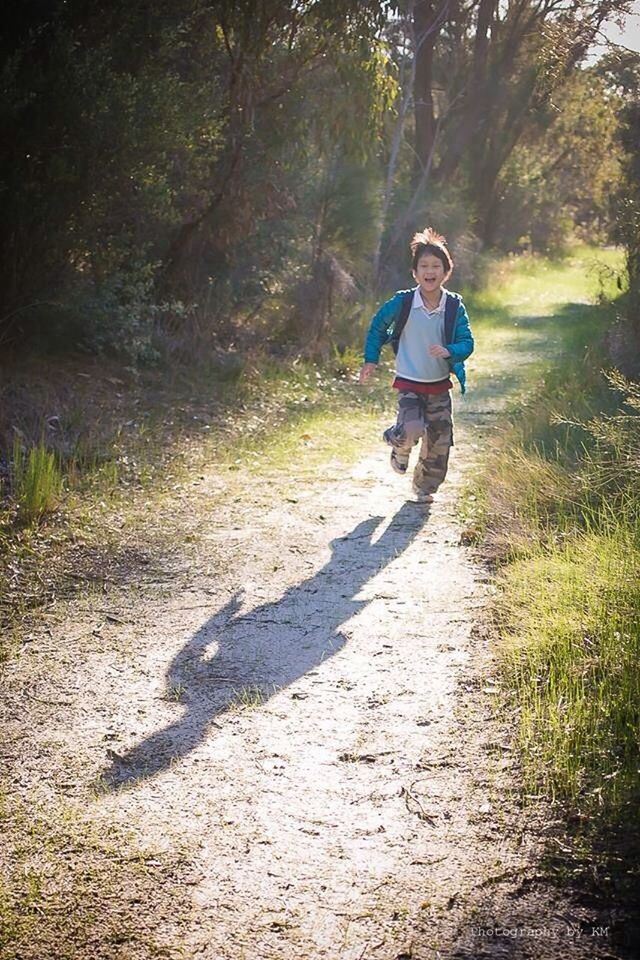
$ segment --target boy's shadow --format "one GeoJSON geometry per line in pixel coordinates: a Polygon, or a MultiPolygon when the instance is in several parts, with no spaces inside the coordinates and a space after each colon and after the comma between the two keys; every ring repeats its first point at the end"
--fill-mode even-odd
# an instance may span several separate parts
{"type": "Polygon", "coordinates": [[[362,586],[408,546],[424,524],[428,512],[406,502],[375,544],[370,540],[383,518],[373,517],[358,524],[349,534],[331,541],[332,555],[326,565],[310,578],[288,589],[278,601],[263,604],[244,614],[239,614],[241,590],[198,630],[173,659],[167,671],[167,694],[179,700],[185,711],[181,719],[149,736],[122,756],[116,755],[102,774],[102,785],[112,789],[154,774],[168,767],[173,759],[183,757],[203,741],[214,718],[242,699],[262,701],[297,679],[340,650],[347,640],[337,628],[365,607],[368,601],[355,599],[362,586]]]}

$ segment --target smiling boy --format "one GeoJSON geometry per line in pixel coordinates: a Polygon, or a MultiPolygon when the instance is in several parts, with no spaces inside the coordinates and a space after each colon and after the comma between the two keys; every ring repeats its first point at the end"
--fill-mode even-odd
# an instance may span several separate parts
{"type": "Polygon", "coordinates": [[[398,410],[396,423],[384,431],[383,438],[391,447],[391,466],[397,473],[406,474],[412,447],[421,441],[418,460],[413,473],[413,491],[417,500],[429,503],[446,476],[450,449],[453,442],[450,373],[456,374],[463,394],[465,390],[464,360],[473,352],[474,343],[462,297],[445,289],[444,285],[453,271],[453,262],[444,239],[430,227],[414,235],[411,244],[413,276],[417,286],[411,290],[399,291],[379,309],[372,319],[365,340],[364,361],[359,374],[359,382],[364,384],[376,367],[382,346],[390,341],[396,355],[396,375],[392,386],[398,390],[398,410]]]}

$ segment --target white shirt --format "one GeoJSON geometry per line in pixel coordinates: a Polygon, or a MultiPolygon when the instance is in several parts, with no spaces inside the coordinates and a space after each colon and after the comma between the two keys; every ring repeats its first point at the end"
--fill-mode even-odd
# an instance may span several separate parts
{"type": "Polygon", "coordinates": [[[446,358],[432,357],[428,351],[429,345],[436,344],[444,345],[444,318],[447,292],[443,287],[438,305],[432,310],[425,306],[418,286],[415,290],[409,315],[401,337],[396,358],[396,376],[425,383],[446,379],[450,373],[450,368],[446,358]]]}
{"type": "Polygon", "coordinates": [[[441,296],[438,305],[432,309],[425,306],[424,301],[421,294],[419,284],[415,289],[411,309],[422,309],[428,314],[438,312],[444,313],[446,302],[447,291],[443,288],[441,288],[441,296]]]}

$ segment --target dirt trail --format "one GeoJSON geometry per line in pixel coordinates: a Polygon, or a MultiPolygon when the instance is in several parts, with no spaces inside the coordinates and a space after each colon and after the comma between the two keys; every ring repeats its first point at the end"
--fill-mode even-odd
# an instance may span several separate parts
{"type": "Polygon", "coordinates": [[[213,466],[198,487],[177,497],[173,523],[190,532],[170,562],[143,569],[133,581],[53,610],[8,670],[7,741],[14,766],[9,796],[57,819],[75,819],[84,840],[58,850],[48,876],[60,887],[94,856],[100,880],[92,887],[98,914],[53,947],[35,946],[7,956],[46,957],[296,958],[577,957],[610,956],[605,943],[588,936],[589,911],[536,884],[536,824],[523,822],[510,795],[517,781],[507,730],[491,718],[493,690],[489,645],[481,627],[488,586],[486,573],[461,544],[455,499],[476,443],[484,442],[500,397],[499,377],[472,401],[457,406],[456,439],[450,478],[431,509],[406,501],[410,482],[390,472],[386,450],[372,437],[372,455],[351,467],[330,462],[314,482],[303,481],[292,495],[291,476],[272,472],[257,489],[235,474],[224,483],[213,466]],[[139,859],[144,868],[138,881],[103,864],[139,859]],[[475,927],[511,927],[511,932],[486,937],[475,927]],[[513,935],[517,925],[542,928],[547,932],[513,935]],[[117,837],[112,854],[102,841],[117,837]],[[99,837],[88,850],[87,831],[99,837]]]}

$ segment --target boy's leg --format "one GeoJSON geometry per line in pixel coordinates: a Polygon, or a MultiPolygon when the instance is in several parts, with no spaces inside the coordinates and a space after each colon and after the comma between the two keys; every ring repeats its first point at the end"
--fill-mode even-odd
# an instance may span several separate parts
{"type": "Polygon", "coordinates": [[[419,453],[419,458],[414,471],[413,480],[415,489],[423,493],[434,494],[445,479],[448,467],[449,454],[452,443],[452,407],[450,390],[445,393],[425,396],[426,404],[426,429],[419,453]]]}
{"type": "Polygon", "coordinates": [[[384,431],[383,435],[384,441],[393,447],[392,455],[402,464],[407,464],[412,447],[424,436],[425,424],[424,398],[410,391],[398,391],[398,406],[396,424],[384,431]]]}

